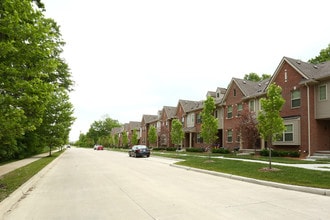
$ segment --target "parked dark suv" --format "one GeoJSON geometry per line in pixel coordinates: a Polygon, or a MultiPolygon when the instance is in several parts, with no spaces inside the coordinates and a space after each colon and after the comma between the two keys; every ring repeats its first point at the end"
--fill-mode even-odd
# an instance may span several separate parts
{"type": "Polygon", "coordinates": [[[150,151],[148,147],[144,145],[136,145],[134,146],[130,149],[128,153],[130,157],[149,157],[150,155],[150,151]]]}

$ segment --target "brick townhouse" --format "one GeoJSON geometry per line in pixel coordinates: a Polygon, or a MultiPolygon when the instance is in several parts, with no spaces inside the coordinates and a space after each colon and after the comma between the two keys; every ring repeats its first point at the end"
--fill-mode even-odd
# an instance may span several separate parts
{"type": "Polygon", "coordinates": [[[131,148],[132,144],[131,142],[133,135],[134,131],[136,131],[138,136],[138,139],[140,139],[140,134],[141,122],[134,121],[130,121],[126,127],[126,130],[129,142],[128,144],[131,148]]]}
{"type": "MultiPolygon", "coordinates": [[[[228,148],[232,150],[236,147],[243,149],[243,141],[240,136],[239,127],[240,113],[246,108],[256,116],[261,109],[260,98],[265,97],[268,85],[275,83],[282,87],[282,96],[286,101],[281,112],[287,130],[282,134],[282,139],[272,143],[273,147],[280,150],[300,151],[303,157],[312,155],[318,151],[330,151],[330,65],[330,61],[316,65],[287,57],[283,57],[277,68],[271,78],[260,82],[256,82],[235,78],[232,79],[227,88],[217,88],[216,92],[208,92],[206,95],[214,97],[216,106],[215,117],[218,118],[218,139],[217,146],[228,148]]],[[[187,148],[192,147],[204,147],[200,136],[201,124],[202,120],[201,115],[203,108],[203,101],[179,100],[176,107],[172,107],[164,106],[158,115],[143,115],[141,123],[140,144],[148,144],[147,136],[149,127],[152,125],[156,126],[159,137],[157,146],[164,146],[168,147],[173,146],[170,140],[171,125],[172,119],[177,118],[182,122],[185,135],[183,143],[183,147],[187,148]]],[[[265,145],[264,141],[258,139],[254,146],[249,146],[246,148],[253,148],[262,149],[265,145]]]]}
{"type": "MultiPolygon", "coordinates": [[[[145,145],[149,147],[148,134],[150,126],[155,126],[157,129],[157,124],[159,120],[159,115],[143,115],[142,118],[140,128],[140,135],[139,144],[145,145]]],[[[149,146],[151,147],[156,147],[154,146],[149,146]]],[[[158,142],[156,145],[157,146],[158,142]]]]}
{"type": "Polygon", "coordinates": [[[161,110],[159,123],[160,129],[158,135],[159,147],[174,147],[173,143],[171,141],[171,137],[170,133],[172,124],[172,121],[175,117],[177,107],[168,106],[164,106],[162,110],[161,110]]]}
{"type": "Polygon", "coordinates": [[[278,149],[300,151],[303,157],[312,155],[318,151],[330,151],[330,88],[330,61],[316,65],[287,57],[283,57],[271,79],[270,83],[275,83],[282,87],[282,96],[286,101],[281,112],[286,128],[281,140],[273,143],[274,147],[278,149]]]}
{"type": "MultiPolygon", "coordinates": [[[[265,96],[265,89],[268,84],[269,80],[264,80],[260,82],[255,82],[236,78],[232,78],[220,106],[223,108],[223,126],[224,130],[223,135],[223,146],[228,149],[232,150],[237,147],[238,148],[243,149],[242,140],[240,136],[240,125],[241,115],[244,109],[248,109],[250,113],[255,115],[256,118],[257,114],[260,109],[260,98],[265,96]]],[[[255,146],[247,146],[246,149],[261,149],[261,142],[260,140],[255,143],[255,146]]]]}
{"type": "Polygon", "coordinates": [[[182,145],[183,148],[187,148],[196,147],[200,146],[202,144],[199,133],[200,132],[201,118],[201,114],[200,114],[203,108],[203,101],[180,100],[179,100],[177,105],[176,112],[176,117],[182,124],[184,132],[184,139],[182,145]]]}
{"type": "Polygon", "coordinates": [[[122,133],[123,133],[125,129],[125,124],[124,126],[118,127],[113,128],[111,131],[111,136],[114,138],[118,138],[118,146],[121,147],[123,146],[122,141],[122,133]]]}

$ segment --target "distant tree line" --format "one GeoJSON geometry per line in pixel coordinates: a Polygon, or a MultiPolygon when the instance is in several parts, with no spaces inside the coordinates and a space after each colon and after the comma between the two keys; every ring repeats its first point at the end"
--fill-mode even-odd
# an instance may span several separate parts
{"type": "Polygon", "coordinates": [[[116,127],[120,127],[121,125],[118,121],[110,118],[109,116],[105,115],[102,120],[94,121],[91,125],[87,133],[85,134],[81,133],[79,137],[79,140],[74,144],[81,147],[91,147],[96,144],[100,144],[104,146],[105,147],[109,147],[118,144],[119,139],[118,135],[117,137],[112,137],[111,134],[111,130],[116,127]]]}

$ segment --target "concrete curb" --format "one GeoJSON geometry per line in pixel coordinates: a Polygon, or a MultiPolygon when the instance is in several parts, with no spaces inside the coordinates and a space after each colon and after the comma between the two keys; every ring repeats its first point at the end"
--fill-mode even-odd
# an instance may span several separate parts
{"type": "Polygon", "coordinates": [[[171,164],[170,166],[187,170],[188,171],[193,171],[212,175],[237,180],[243,181],[256,184],[267,186],[284,189],[298,191],[302,192],[309,193],[326,196],[330,196],[330,191],[329,189],[325,189],[308,187],[292,185],[285,184],[260,180],[229,174],[219,172],[211,171],[195,168],[177,165],[175,164],[171,164]]]}
{"type": "Polygon", "coordinates": [[[49,170],[53,168],[58,160],[65,152],[62,153],[62,154],[55,159],[49,164],[32,177],[27,181],[0,203],[0,213],[1,217],[5,215],[6,213],[11,211],[15,206],[17,202],[23,199],[33,188],[37,183],[49,170]]]}

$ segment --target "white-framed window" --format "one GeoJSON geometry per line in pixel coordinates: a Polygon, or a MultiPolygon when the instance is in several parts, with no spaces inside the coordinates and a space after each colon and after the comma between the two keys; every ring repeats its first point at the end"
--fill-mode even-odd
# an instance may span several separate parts
{"type": "Polygon", "coordinates": [[[196,142],[199,143],[203,143],[203,139],[200,133],[197,133],[196,138],[196,142]]]}
{"type": "Polygon", "coordinates": [[[282,134],[281,135],[278,141],[287,142],[292,142],[294,139],[294,135],[293,124],[286,124],[285,127],[286,128],[282,134]]]}
{"type": "Polygon", "coordinates": [[[284,119],[285,130],[281,133],[279,135],[277,138],[277,140],[273,141],[273,144],[276,145],[285,145],[289,146],[300,145],[301,143],[301,130],[300,117],[294,117],[292,118],[288,118],[284,119]]]}
{"type": "Polygon", "coordinates": [[[241,139],[240,132],[237,132],[236,138],[236,142],[239,143],[240,143],[240,137],[241,139]]]}
{"type": "Polygon", "coordinates": [[[243,109],[243,104],[241,103],[240,102],[237,106],[237,115],[240,116],[243,109]]]}
{"type": "Polygon", "coordinates": [[[325,84],[321,85],[319,87],[319,101],[322,101],[327,100],[327,85],[325,84]]]}
{"type": "Polygon", "coordinates": [[[292,108],[296,108],[300,107],[301,103],[301,97],[300,90],[295,90],[291,92],[291,106],[292,108]]]}
{"type": "Polygon", "coordinates": [[[249,103],[249,110],[252,112],[256,111],[255,110],[255,101],[254,100],[250,100],[249,103]]]}
{"type": "Polygon", "coordinates": [[[227,118],[232,118],[233,116],[233,107],[232,106],[228,106],[227,111],[227,118]]]}
{"type": "Polygon", "coordinates": [[[186,126],[189,127],[194,127],[195,125],[195,113],[189,113],[187,116],[187,122],[186,126]]]}
{"type": "Polygon", "coordinates": [[[201,124],[202,122],[202,117],[201,113],[198,113],[196,117],[197,117],[197,121],[196,119],[197,123],[197,124],[201,124]]]}
{"type": "Polygon", "coordinates": [[[233,142],[233,130],[232,129],[228,129],[227,132],[227,142],[229,143],[233,142]]]}

